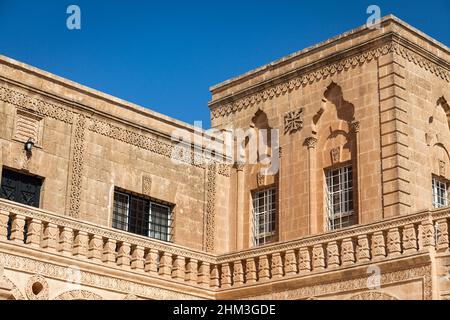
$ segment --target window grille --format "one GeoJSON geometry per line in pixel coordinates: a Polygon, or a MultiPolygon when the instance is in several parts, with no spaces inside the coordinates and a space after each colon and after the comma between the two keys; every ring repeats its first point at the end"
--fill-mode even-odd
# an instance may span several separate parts
{"type": "Polygon", "coordinates": [[[435,208],[439,208],[443,207],[448,206],[448,197],[449,199],[448,187],[449,183],[443,180],[436,177],[433,177],[432,181],[432,185],[433,207],[435,208]]]}
{"type": "Polygon", "coordinates": [[[164,241],[172,241],[172,207],[165,205],[143,198],[122,192],[118,191],[115,191],[114,196],[114,200],[112,226],[117,229],[126,231],[164,241]]]}
{"type": "Polygon", "coordinates": [[[327,224],[328,230],[334,230],[350,226],[356,223],[355,218],[353,202],[353,183],[352,166],[346,166],[335,169],[331,169],[326,172],[327,200],[327,224]]]}
{"type": "Polygon", "coordinates": [[[264,190],[260,191],[253,192],[253,231],[254,245],[261,245],[273,241],[275,236],[276,230],[276,193],[274,188],[264,190]]]}

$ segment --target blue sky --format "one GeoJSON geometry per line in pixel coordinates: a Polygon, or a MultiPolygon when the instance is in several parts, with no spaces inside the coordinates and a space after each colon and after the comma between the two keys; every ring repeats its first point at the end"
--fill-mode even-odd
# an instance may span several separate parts
{"type": "Polygon", "coordinates": [[[369,16],[366,12],[368,5],[375,4],[380,7],[382,16],[392,13],[445,44],[450,46],[450,0],[406,1],[402,0],[380,1],[268,1],[264,0],[190,1],[150,1],[62,0],[46,1],[0,0],[0,53],[58,75],[192,124],[196,120],[202,120],[205,127],[209,127],[209,111],[206,104],[210,99],[209,87],[213,85],[343,32],[363,25],[369,16]],[[75,4],[81,8],[81,30],[68,30],[66,26],[67,6],[75,4]]]}

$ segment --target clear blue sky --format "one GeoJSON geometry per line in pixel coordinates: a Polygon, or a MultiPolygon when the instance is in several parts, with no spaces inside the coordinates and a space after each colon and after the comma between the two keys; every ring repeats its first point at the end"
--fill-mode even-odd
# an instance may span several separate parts
{"type": "Polygon", "coordinates": [[[368,16],[366,9],[371,4],[377,4],[381,9],[381,15],[393,14],[445,44],[450,45],[450,0],[407,1],[403,0],[377,1],[268,1],[264,0],[190,1],[140,1],[60,0],[48,1],[0,0],[0,53],[10,57],[96,89],[152,109],[192,124],[196,120],[204,120],[204,127],[209,127],[209,112],[207,105],[210,95],[208,87],[338,34],[364,24],[368,16]],[[77,4],[81,9],[81,30],[70,31],[66,27],[66,10],[69,4],[77,4]]]}

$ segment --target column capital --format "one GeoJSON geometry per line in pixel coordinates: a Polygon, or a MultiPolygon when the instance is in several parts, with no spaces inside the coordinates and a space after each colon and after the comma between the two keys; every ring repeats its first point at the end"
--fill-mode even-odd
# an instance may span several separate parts
{"type": "Polygon", "coordinates": [[[318,139],[312,136],[305,138],[305,145],[306,145],[308,149],[315,148],[318,140],[316,140],[318,139]]]}
{"type": "Polygon", "coordinates": [[[353,121],[351,124],[351,129],[356,133],[358,133],[360,130],[360,122],[358,121],[353,121]]]}
{"type": "Polygon", "coordinates": [[[243,171],[245,164],[244,162],[236,162],[235,165],[236,170],[239,171],[243,171]]]}

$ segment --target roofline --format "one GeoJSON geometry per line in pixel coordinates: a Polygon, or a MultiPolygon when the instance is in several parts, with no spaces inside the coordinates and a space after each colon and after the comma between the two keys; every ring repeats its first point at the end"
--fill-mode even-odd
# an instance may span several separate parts
{"type": "MultiPolygon", "coordinates": [[[[352,29],[349,31],[345,32],[319,43],[285,56],[281,58],[269,63],[249,71],[243,74],[229,79],[210,87],[209,89],[213,95],[215,91],[221,91],[238,82],[245,81],[259,73],[264,72],[290,62],[300,57],[301,56],[314,51],[319,51],[323,48],[337,42],[368,30],[370,28],[365,24],[357,28],[352,29]]],[[[394,22],[411,31],[419,37],[424,39],[437,47],[450,54],[450,49],[445,45],[405,22],[394,15],[390,14],[385,16],[381,20],[380,24],[386,24],[390,22],[394,22]]],[[[212,104],[216,104],[215,100],[212,104]]]]}
{"type": "MultiPolygon", "coordinates": [[[[46,80],[60,85],[67,88],[106,102],[119,107],[122,107],[140,114],[171,125],[193,131],[195,126],[176,119],[136,104],[97,90],[60,76],[54,74],[22,62],[16,60],[0,54],[0,65],[3,64],[8,65],[14,68],[46,80]]],[[[74,104],[79,106],[83,104],[76,100],[71,100],[74,104]]],[[[64,100],[71,101],[70,97],[60,97],[64,100]]],[[[95,107],[89,105],[89,108],[95,110],[95,107]]],[[[42,92],[39,88],[35,88],[42,92]]],[[[197,132],[199,128],[195,128],[197,132]]],[[[32,87],[34,86],[26,85],[32,87]]]]}

